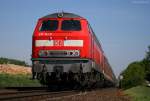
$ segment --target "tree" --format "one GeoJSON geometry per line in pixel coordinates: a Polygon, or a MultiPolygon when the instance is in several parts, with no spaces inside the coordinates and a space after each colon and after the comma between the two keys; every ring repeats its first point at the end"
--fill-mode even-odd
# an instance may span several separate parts
{"type": "Polygon", "coordinates": [[[150,62],[150,46],[148,46],[148,52],[147,50],[146,55],[145,59],[150,62]]]}
{"type": "Polygon", "coordinates": [[[145,79],[149,81],[150,81],[150,46],[148,46],[148,51],[146,52],[146,56],[145,57],[142,61],[142,63],[145,68],[145,72],[146,74],[145,79]]]}
{"type": "Polygon", "coordinates": [[[24,66],[28,66],[26,62],[25,61],[21,61],[19,60],[6,58],[0,57],[0,64],[12,64],[24,66]]]}
{"type": "Polygon", "coordinates": [[[123,78],[120,82],[121,86],[120,84],[121,87],[126,89],[127,88],[128,88],[139,85],[143,83],[145,79],[149,81],[150,81],[150,46],[148,46],[148,52],[147,50],[145,58],[141,61],[138,62],[134,62],[130,64],[129,65],[121,74],[123,77],[123,78]]]}
{"type": "Polygon", "coordinates": [[[123,78],[121,81],[121,87],[125,88],[125,89],[129,88],[142,84],[144,80],[145,76],[145,67],[144,69],[141,63],[141,62],[134,62],[130,64],[129,65],[126,70],[124,70],[122,74],[123,78]]]}

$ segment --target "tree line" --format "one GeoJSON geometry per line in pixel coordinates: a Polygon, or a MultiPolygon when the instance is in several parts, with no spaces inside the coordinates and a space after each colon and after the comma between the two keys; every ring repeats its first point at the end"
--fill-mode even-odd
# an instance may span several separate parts
{"type": "Polygon", "coordinates": [[[13,64],[23,66],[28,66],[28,64],[24,61],[13,59],[6,58],[2,57],[0,57],[0,64],[13,64]]]}
{"type": "Polygon", "coordinates": [[[145,83],[145,81],[149,81],[150,83],[150,46],[148,46],[148,51],[147,51],[145,56],[144,59],[143,59],[140,61],[136,61],[129,64],[127,68],[123,71],[122,72],[120,75],[121,79],[120,77],[120,81],[119,84],[120,82],[120,87],[126,89],[139,85],[141,85],[145,83]]]}

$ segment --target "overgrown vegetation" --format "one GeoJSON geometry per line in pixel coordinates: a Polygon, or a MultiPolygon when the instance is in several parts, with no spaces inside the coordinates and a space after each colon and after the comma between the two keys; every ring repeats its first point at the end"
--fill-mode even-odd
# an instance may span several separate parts
{"type": "Polygon", "coordinates": [[[127,94],[130,95],[133,99],[131,100],[136,101],[150,101],[150,88],[149,87],[141,86],[136,86],[138,87],[134,87],[124,91],[126,95],[127,94]]]}
{"type": "Polygon", "coordinates": [[[121,81],[120,79],[120,84],[121,88],[127,89],[135,86],[143,84],[145,80],[150,81],[150,47],[149,45],[148,50],[144,59],[140,61],[133,62],[130,64],[128,66],[121,74],[123,78],[122,79],[121,81]]]}
{"type": "Polygon", "coordinates": [[[33,80],[29,79],[31,78],[31,75],[19,74],[14,75],[10,74],[6,74],[2,73],[1,75],[0,73],[0,87],[22,87],[26,86],[24,87],[33,86],[31,87],[36,86],[34,87],[38,86],[42,86],[41,85],[37,80],[33,80]]]}
{"type": "Polygon", "coordinates": [[[145,75],[146,73],[145,79],[149,81],[150,81],[150,45],[148,48],[148,52],[147,50],[145,58],[141,61],[143,65],[143,66],[145,69],[145,75]]]}
{"type": "Polygon", "coordinates": [[[23,66],[28,66],[28,64],[24,61],[17,60],[15,59],[11,59],[0,57],[0,64],[13,64],[23,66]]]}
{"type": "Polygon", "coordinates": [[[121,82],[121,86],[126,89],[131,87],[139,85],[143,83],[145,76],[145,71],[143,67],[140,62],[134,62],[133,64],[132,62],[122,74],[123,78],[121,82]]]}

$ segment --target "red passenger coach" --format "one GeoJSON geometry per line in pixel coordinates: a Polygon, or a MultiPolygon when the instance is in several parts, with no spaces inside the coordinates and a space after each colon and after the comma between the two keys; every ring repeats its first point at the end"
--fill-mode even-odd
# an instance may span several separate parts
{"type": "Polygon", "coordinates": [[[106,85],[113,85],[115,82],[115,77],[111,68],[105,56],[100,44],[95,35],[91,27],[86,19],[82,17],[75,14],[69,13],[55,13],[43,17],[38,20],[36,27],[33,34],[32,45],[32,68],[33,78],[37,78],[43,84],[49,85],[58,84],[69,84],[72,86],[90,87],[93,84],[101,86],[105,84],[106,85]]]}

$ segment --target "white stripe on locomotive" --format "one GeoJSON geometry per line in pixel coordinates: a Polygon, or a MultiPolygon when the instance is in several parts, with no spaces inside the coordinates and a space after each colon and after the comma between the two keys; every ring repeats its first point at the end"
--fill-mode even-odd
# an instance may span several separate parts
{"type": "MultiPolygon", "coordinates": [[[[64,46],[72,46],[83,47],[83,40],[64,40],[64,46]]],[[[45,46],[54,46],[54,40],[37,40],[36,39],[35,44],[36,47],[45,46]]]]}

